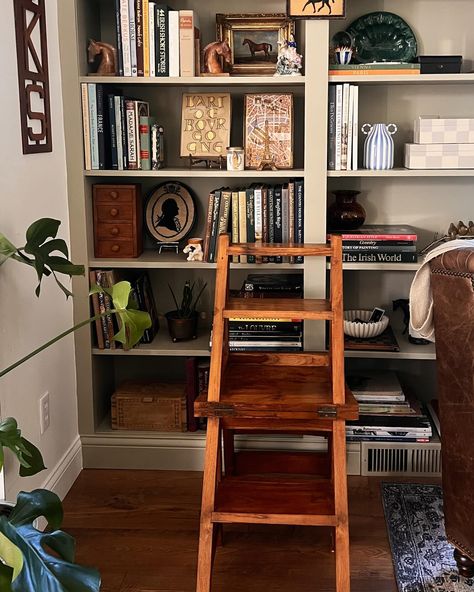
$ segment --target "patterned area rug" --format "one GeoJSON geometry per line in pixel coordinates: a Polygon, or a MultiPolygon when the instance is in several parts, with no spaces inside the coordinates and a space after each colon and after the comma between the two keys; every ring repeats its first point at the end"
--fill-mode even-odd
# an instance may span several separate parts
{"type": "Polygon", "coordinates": [[[382,488],[383,504],[398,587],[400,592],[474,592],[474,580],[459,576],[453,556],[453,548],[446,539],[444,524],[442,487],[402,483],[383,483],[382,488]]]}

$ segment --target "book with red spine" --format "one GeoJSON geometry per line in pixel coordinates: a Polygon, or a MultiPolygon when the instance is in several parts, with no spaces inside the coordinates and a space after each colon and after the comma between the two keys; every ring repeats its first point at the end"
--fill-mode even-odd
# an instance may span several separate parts
{"type": "Polygon", "coordinates": [[[366,225],[357,230],[353,230],[347,233],[341,233],[342,240],[373,240],[382,241],[386,240],[395,241],[417,241],[417,233],[415,227],[400,225],[366,225]]]}

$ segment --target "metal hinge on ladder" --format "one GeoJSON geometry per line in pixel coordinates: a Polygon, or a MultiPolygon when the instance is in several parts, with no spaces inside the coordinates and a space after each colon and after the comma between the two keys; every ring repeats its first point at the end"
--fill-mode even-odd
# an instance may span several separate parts
{"type": "Polygon", "coordinates": [[[337,416],[337,408],[335,407],[325,407],[318,409],[317,413],[320,417],[327,418],[334,418],[334,420],[337,416]]]}

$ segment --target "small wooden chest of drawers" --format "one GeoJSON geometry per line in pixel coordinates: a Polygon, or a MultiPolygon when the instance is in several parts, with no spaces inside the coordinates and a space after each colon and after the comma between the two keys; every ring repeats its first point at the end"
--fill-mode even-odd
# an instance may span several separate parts
{"type": "Polygon", "coordinates": [[[142,227],[142,221],[143,217],[141,191],[140,185],[129,184],[125,185],[117,185],[95,184],[93,188],[94,236],[95,258],[135,258],[140,256],[143,250],[142,227]]]}

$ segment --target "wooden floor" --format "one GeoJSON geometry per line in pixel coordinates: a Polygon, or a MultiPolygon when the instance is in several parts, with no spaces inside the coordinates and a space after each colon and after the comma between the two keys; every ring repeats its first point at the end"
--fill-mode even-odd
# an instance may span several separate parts
{"type": "MultiPolygon", "coordinates": [[[[64,529],[75,537],[77,542],[77,559],[79,563],[96,566],[101,572],[103,580],[102,592],[193,592],[195,585],[201,480],[201,474],[188,472],[109,470],[84,470],[64,502],[65,514],[64,529]]],[[[213,592],[325,592],[334,590],[334,559],[330,549],[330,530],[325,528],[233,525],[225,528],[224,545],[218,549],[214,571],[213,592]]],[[[380,478],[351,477],[349,481],[350,494],[351,556],[352,592],[397,592],[380,496],[380,478]]]]}

